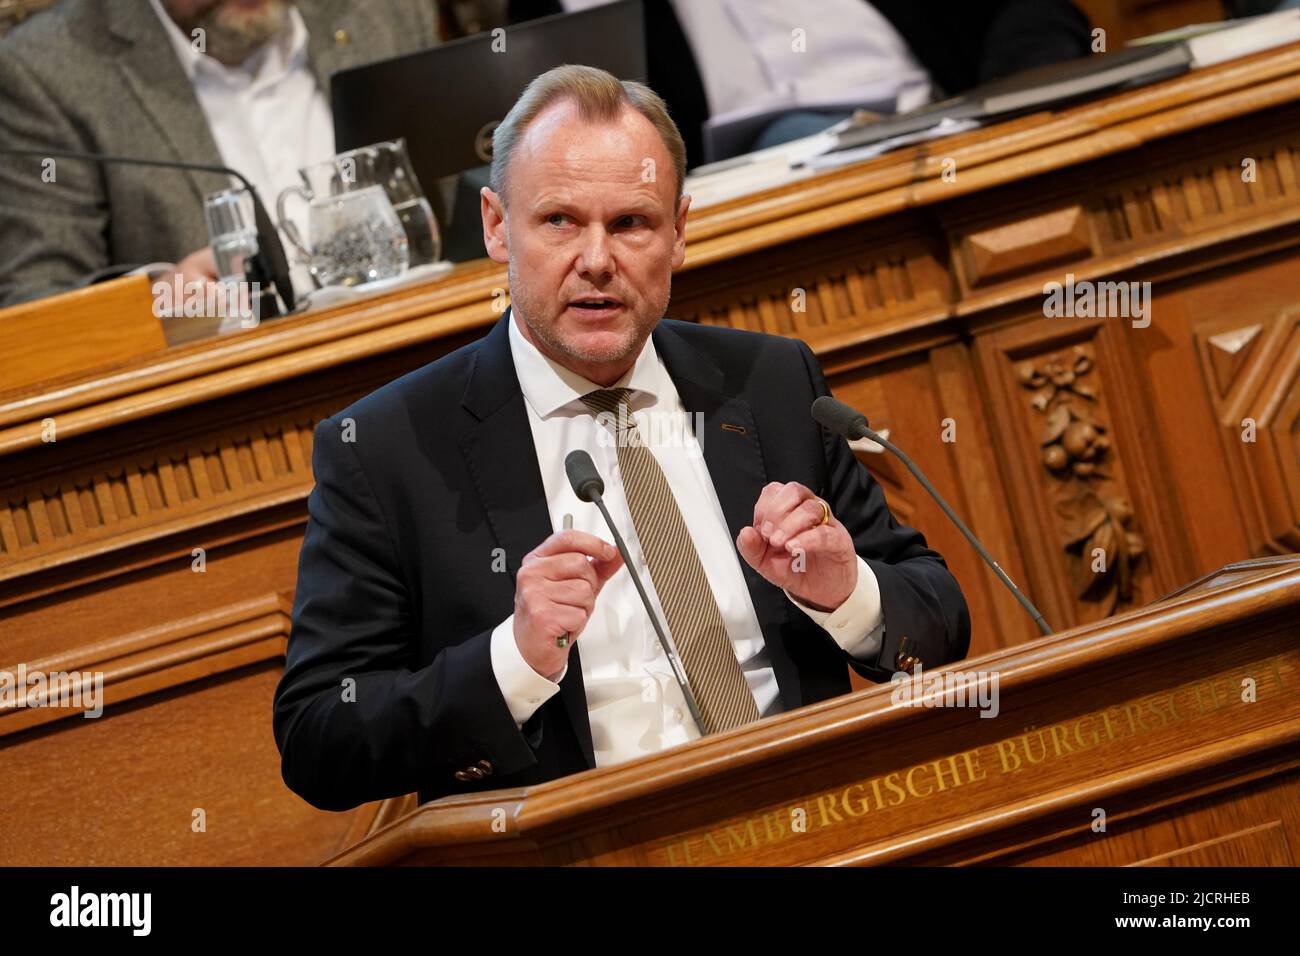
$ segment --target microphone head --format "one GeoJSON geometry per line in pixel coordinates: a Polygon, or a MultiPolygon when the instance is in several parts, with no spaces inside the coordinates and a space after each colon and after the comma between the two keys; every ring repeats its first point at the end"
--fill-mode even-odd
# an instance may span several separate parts
{"type": "Polygon", "coordinates": [[[579,449],[570,452],[565,459],[565,469],[573,490],[579,499],[590,503],[603,494],[604,488],[603,481],[591,457],[586,451],[579,449]]]}
{"type": "Polygon", "coordinates": [[[851,440],[864,436],[869,427],[867,418],[860,412],[830,396],[820,396],[812,403],[811,413],[815,420],[831,431],[851,440]]]}

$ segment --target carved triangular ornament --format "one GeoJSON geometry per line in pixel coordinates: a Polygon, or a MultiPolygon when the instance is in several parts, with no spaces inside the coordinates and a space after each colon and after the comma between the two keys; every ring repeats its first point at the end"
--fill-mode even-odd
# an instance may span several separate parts
{"type": "Polygon", "coordinates": [[[1226,395],[1252,351],[1255,342],[1262,328],[1261,323],[1213,335],[1208,339],[1209,347],[1208,351],[1217,387],[1221,396],[1226,395]]]}

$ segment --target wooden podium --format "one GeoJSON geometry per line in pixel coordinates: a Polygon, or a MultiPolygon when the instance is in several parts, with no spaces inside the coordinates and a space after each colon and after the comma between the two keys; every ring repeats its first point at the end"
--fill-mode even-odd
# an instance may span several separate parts
{"type": "Polygon", "coordinates": [[[328,861],[332,865],[766,865],[995,862],[1008,864],[1133,865],[1295,865],[1300,833],[1300,556],[1233,564],[1148,608],[889,685],[862,691],[613,767],[593,770],[534,787],[446,798],[422,805],[328,861]],[[945,700],[986,707],[924,705],[945,700]]]}

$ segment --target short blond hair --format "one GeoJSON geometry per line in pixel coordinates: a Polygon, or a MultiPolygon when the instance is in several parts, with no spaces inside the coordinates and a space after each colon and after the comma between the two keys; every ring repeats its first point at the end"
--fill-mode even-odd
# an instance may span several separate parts
{"type": "Polygon", "coordinates": [[[673,162],[676,179],[676,196],[679,201],[683,192],[686,163],[686,151],[680,132],[670,116],[663,100],[649,86],[633,81],[621,81],[606,71],[589,66],[566,64],[549,70],[532,80],[506,116],[493,132],[493,151],[489,183],[493,191],[504,198],[507,169],[519,140],[533,120],[547,107],[563,99],[576,103],[581,117],[588,122],[614,122],[626,107],[633,108],[647,119],[659,134],[673,162]]]}

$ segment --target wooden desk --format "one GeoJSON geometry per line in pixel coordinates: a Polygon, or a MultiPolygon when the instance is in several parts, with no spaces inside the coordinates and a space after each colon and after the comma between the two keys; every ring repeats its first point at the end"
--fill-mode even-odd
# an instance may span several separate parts
{"type": "MultiPolygon", "coordinates": [[[[804,337],[818,353],[835,390],[910,452],[1059,630],[1136,608],[1230,561],[1300,549],[1300,389],[1300,228],[1300,46],[1291,46],[1095,103],[962,135],[702,211],[690,219],[688,261],[674,284],[673,317],[804,337]],[[1044,285],[1072,281],[1151,282],[1151,324],[1142,329],[1126,319],[1044,316],[1044,285]]],[[[348,309],[295,318],[0,395],[0,665],[104,671],[110,709],[98,722],[50,709],[0,713],[0,750],[29,770],[24,799],[0,809],[0,862],[310,862],[325,859],[395,811],[372,806],[342,816],[315,812],[283,788],[269,725],[271,694],[280,669],[310,479],[312,427],[359,395],[482,334],[505,303],[505,270],[485,261],[461,266],[445,279],[348,309]],[[196,807],[214,822],[201,837],[189,828],[196,807]]],[[[1035,630],[897,462],[863,452],[900,519],[918,526],[945,555],[967,594],[975,622],[972,657],[1030,641],[1035,630]]]]}

